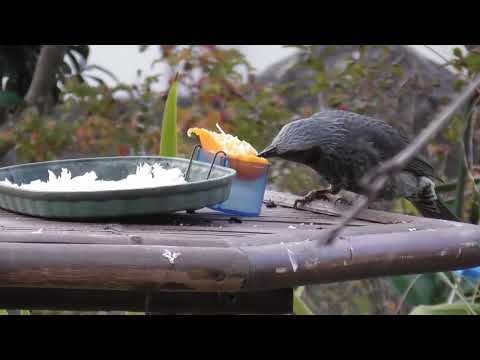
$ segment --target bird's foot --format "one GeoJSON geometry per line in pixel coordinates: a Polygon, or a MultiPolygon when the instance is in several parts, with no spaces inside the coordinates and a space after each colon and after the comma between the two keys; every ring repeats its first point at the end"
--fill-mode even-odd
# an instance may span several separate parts
{"type": "Polygon", "coordinates": [[[347,199],[340,197],[335,200],[335,205],[352,206],[353,204],[353,202],[347,200],[347,199]]]}
{"type": "Polygon", "coordinates": [[[267,208],[273,208],[277,207],[277,206],[273,200],[265,200],[264,203],[267,208]]]}
{"type": "Polygon", "coordinates": [[[297,199],[294,203],[294,208],[297,209],[299,205],[304,205],[309,203],[315,200],[324,200],[329,201],[331,200],[329,196],[333,194],[331,189],[324,189],[320,190],[315,190],[311,191],[301,199],[297,199]]]}

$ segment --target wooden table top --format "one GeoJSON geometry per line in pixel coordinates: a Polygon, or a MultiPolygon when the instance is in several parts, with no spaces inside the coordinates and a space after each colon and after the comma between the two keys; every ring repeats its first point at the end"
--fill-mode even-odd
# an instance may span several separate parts
{"type": "Polygon", "coordinates": [[[320,245],[330,228],[339,222],[340,216],[349,208],[324,201],[316,201],[300,210],[292,208],[296,196],[268,191],[264,197],[267,204],[259,217],[238,219],[206,209],[193,214],[180,213],[163,216],[128,219],[107,223],[54,221],[24,216],[0,210],[0,287],[60,289],[137,290],[188,292],[235,292],[279,289],[314,283],[325,283],[379,276],[444,271],[480,265],[480,231],[478,226],[422,218],[365,209],[346,229],[332,245],[320,245]]]}

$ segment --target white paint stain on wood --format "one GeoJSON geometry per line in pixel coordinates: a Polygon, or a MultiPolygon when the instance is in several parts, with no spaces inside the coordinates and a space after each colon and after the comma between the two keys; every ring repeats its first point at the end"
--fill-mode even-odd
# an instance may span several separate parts
{"type": "Polygon", "coordinates": [[[176,258],[181,255],[181,253],[171,252],[170,250],[164,249],[164,254],[163,252],[162,256],[168,259],[170,263],[170,264],[174,264],[176,258]]]}

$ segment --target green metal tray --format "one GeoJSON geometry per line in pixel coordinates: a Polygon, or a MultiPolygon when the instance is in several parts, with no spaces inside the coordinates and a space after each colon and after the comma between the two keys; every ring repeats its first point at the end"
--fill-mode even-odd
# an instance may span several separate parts
{"type": "MultiPolygon", "coordinates": [[[[236,170],[215,165],[207,181],[207,176],[210,169],[210,164],[192,160],[189,183],[184,184],[143,189],[100,191],[47,192],[17,189],[0,184],[0,207],[7,210],[32,216],[62,219],[98,219],[163,214],[186,210],[197,210],[207,206],[220,203],[228,199],[236,170]]],[[[152,165],[157,163],[166,168],[177,167],[185,173],[190,162],[188,159],[152,156],[130,156],[126,157],[107,157],[52,161],[6,167],[0,169],[0,181],[7,179],[16,184],[25,184],[37,179],[48,180],[48,170],[53,171],[58,177],[62,168],[66,168],[72,173],[72,177],[82,175],[89,171],[95,171],[99,179],[108,180],[119,180],[134,173],[138,164],[145,163],[152,165]]]]}

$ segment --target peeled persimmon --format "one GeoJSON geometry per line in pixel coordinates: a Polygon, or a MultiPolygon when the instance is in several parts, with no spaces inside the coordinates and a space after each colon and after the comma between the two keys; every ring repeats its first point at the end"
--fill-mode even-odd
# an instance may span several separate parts
{"type": "Polygon", "coordinates": [[[189,128],[186,134],[190,137],[192,133],[199,137],[202,148],[206,151],[213,154],[221,150],[226,153],[231,167],[237,171],[237,175],[241,178],[252,180],[264,174],[269,163],[267,159],[258,156],[258,153],[248,142],[241,140],[234,136],[225,133],[217,123],[220,133],[201,128],[189,128]]]}

